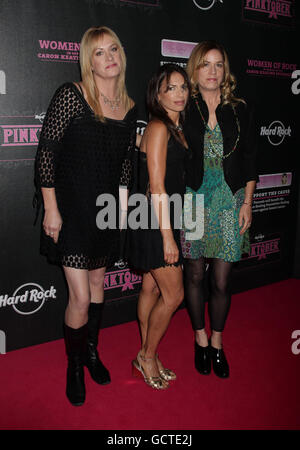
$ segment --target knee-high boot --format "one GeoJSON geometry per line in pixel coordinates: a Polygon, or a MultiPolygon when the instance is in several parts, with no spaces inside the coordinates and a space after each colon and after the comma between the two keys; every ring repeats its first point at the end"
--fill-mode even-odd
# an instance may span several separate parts
{"type": "Polygon", "coordinates": [[[103,385],[107,384],[111,381],[109,372],[100,360],[97,349],[98,341],[98,337],[103,308],[105,304],[101,303],[90,303],[89,309],[88,330],[88,341],[86,359],[86,365],[88,369],[93,380],[97,383],[103,385]]]}
{"type": "Polygon", "coordinates": [[[80,406],[84,403],[85,399],[84,365],[87,348],[87,335],[88,329],[86,324],[78,329],[73,329],[65,324],[64,327],[66,351],[68,359],[67,378],[66,394],[70,402],[75,406],[80,406]]]}

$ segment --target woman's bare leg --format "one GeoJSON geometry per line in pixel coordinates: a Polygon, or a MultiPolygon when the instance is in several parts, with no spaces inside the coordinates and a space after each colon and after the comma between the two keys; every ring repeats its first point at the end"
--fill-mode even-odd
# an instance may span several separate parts
{"type": "Polygon", "coordinates": [[[141,348],[143,349],[145,345],[147,335],[149,318],[151,312],[158,300],[160,295],[160,291],[155,280],[150,272],[143,274],[142,287],[139,296],[138,305],[137,310],[140,328],[141,338],[141,348]]]}
{"type": "Polygon", "coordinates": [[[142,353],[142,357],[145,358],[142,362],[144,370],[147,376],[155,377],[159,377],[159,371],[155,357],[159,343],[166,331],[172,316],[175,311],[182,302],[184,295],[182,273],[181,267],[170,266],[152,270],[151,273],[159,288],[161,294],[152,309],[149,315],[147,334],[144,347],[142,353]]]}
{"type": "Polygon", "coordinates": [[[88,309],[90,301],[90,290],[89,285],[88,270],[78,269],[63,266],[64,271],[68,286],[69,294],[69,301],[65,313],[65,321],[66,325],[74,329],[78,329],[88,322],[88,309]]]}
{"type": "Polygon", "coordinates": [[[89,285],[91,297],[91,302],[94,303],[103,303],[104,299],[104,280],[106,269],[106,267],[103,267],[93,270],[88,271],[89,285]]]}

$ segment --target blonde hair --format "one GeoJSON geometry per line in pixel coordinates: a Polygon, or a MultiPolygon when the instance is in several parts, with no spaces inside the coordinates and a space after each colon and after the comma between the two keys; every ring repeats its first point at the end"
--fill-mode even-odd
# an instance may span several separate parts
{"type": "Polygon", "coordinates": [[[191,83],[192,89],[192,95],[196,95],[199,90],[198,86],[198,82],[196,78],[196,71],[200,68],[204,66],[204,60],[206,55],[209,51],[214,49],[219,51],[222,56],[224,64],[224,77],[220,87],[221,93],[221,103],[224,105],[228,103],[234,105],[240,102],[245,102],[244,100],[239,98],[235,97],[233,93],[236,87],[236,79],[234,75],[230,72],[230,68],[228,56],[223,46],[215,41],[204,41],[197,44],[194,48],[189,58],[186,69],[191,83]]]}
{"type": "Polygon", "coordinates": [[[106,26],[102,26],[98,27],[91,27],[83,35],[80,46],[80,62],[82,82],[87,94],[87,101],[100,121],[104,122],[104,118],[101,106],[99,100],[99,92],[93,77],[92,66],[92,57],[95,51],[99,38],[105,35],[110,36],[119,49],[121,60],[121,70],[118,81],[118,87],[117,94],[120,98],[121,102],[124,106],[126,112],[133,106],[133,102],[128,95],[125,83],[126,61],[126,56],[121,43],[116,33],[106,26]]]}

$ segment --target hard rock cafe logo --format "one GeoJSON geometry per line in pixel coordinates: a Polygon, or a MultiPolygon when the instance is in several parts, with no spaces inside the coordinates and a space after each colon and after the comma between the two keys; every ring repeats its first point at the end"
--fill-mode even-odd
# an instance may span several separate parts
{"type": "Polygon", "coordinates": [[[43,123],[46,113],[44,111],[43,113],[35,115],[35,119],[41,121],[39,122],[43,123]]]}
{"type": "Polygon", "coordinates": [[[243,5],[243,14],[244,20],[260,22],[277,25],[294,25],[295,11],[294,13],[295,4],[295,0],[244,0],[243,5]]]}
{"type": "Polygon", "coordinates": [[[79,60],[80,43],[76,42],[63,41],[49,40],[44,40],[42,39],[38,41],[39,43],[39,49],[37,53],[37,57],[42,61],[58,62],[62,62],[77,63],[79,60]]]}
{"type": "Polygon", "coordinates": [[[284,140],[287,137],[291,137],[291,128],[290,126],[286,127],[284,125],[281,121],[275,120],[268,126],[270,127],[262,126],[261,129],[260,136],[267,136],[268,140],[272,145],[277,146],[281,144],[284,140]]]}
{"type": "Polygon", "coordinates": [[[0,308],[3,308],[11,306],[18,314],[25,315],[30,315],[35,313],[41,309],[46,301],[52,299],[56,299],[56,290],[52,284],[49,289],[45,290],[43,287],[38,284],[34,283],[27,283],[20,286],[12,294],[6,294],[0,295],[0,308]]]}
{"type": "Polygon", "coordinates": [[[193,3],[200,9],[205,11],[210,9],[217,3],[223,3],[223,0],[193,0],[193,3]]]}

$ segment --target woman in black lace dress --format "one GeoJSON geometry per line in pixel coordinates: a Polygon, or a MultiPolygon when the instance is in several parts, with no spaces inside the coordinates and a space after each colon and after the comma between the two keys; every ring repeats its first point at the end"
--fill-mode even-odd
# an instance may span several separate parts
{"type": "Polygon", "coordinates": [[[151,119],[146,129],[141,142],[139,176],[137,192],[145,202],[148,218],[145,229],[137,228],[131,221],[131,212],[129,216],[129,228],[127,243],[128,260],[134,268],[144,270],[142,286],[138,302],[138,312],[141,334],[141,349],[133,363],[133,375],[142,377],[147,384],[156,389],[165,389],[176,376],[174,372],[164,367],[157,354],[157,347],[168,326],[173,313],[183,300],[183,286],[181,265],[183,261],[180,242],[180,223],[185,185],[185,164],[189,154],[182,131],[183,114],[189,94],[189,82],[185,71],[175,64],[167,64],[160,68],[149,83],[147,101],[151,119]],[[176,196],[180,208],[173,207],[173,203],[168,204],[168,198],[176,196]],[[152,228],[155,222],[156,228],[152,228]]]}
{"type": "Polygon", "coordinates": [[[69,301],[65,314],[65,339],[68,358],[67,385],[66,393],[72,405],[82,405],[85,399],[85,390],[83,364],[87,366],[93,379],[100,384],[110,383],[110,375],[100,360],[97,352],[98,334],[104,296],[104,277],[106,268],[120,258],[120,234],[117,217],[115,228],[99,229],[99,222],[96,218],[101,208],[95,203],[100,194],[111,194],[116,201],[116,212],[119,207],[119,186],[127,188],[130,181],[131,169],[131,151],[135,145],[136,111],[134,103],[128,96],[125,85],[126,58],[121,43],[113,31],[105,27],[87,29],[82,39],[80,53],[82,81],[78,83],[66,83],[57,90],[50,104],[44,122],[36,158],[36,182],[42,193],[45,212],[40,251],[51,260],[60,263],[63,267],[69,290],[69,301]]]}

